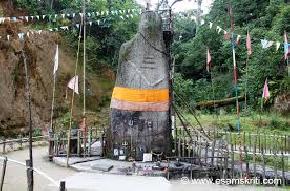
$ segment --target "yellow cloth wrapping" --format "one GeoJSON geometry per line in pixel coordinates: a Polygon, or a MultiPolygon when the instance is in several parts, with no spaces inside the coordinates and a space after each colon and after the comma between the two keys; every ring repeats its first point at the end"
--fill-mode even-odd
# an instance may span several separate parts
{"type": "Polygon", "coordinates": [[[113,92],[112,99],[121,100],[121,101],[138,102],[164,102],[169,101],[169,89],[134,89],[118,87],[115,87],[113,92]]]}

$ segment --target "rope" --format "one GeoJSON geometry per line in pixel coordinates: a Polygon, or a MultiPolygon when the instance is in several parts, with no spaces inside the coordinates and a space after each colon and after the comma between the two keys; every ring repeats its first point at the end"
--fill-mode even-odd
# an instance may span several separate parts
{"type": "Polygon", "coordinates": [[[152,42],[148,41],[150,40],[148,39],[140,32],[138,32],[141,36],[149,45],[150,46],[155,50],[167,56],[171,56],[169,54],[159,49],[150,43],[152,42]]]}
{"type": "MultiPolygon", "coordinates": [[[[189,102],[187,102],[183,99],[181,95],[178,94],[174,88],[173,89],[173,90],[176,96],[180,99],[179,101],[183,102],[182,103],[182,105],[184,105],[188,108],[189,112],[193,115],[198,124],[200,128],[201,133],[203,133],[203,135],[206,135],[201,123],[200,122],[197,117],[195,112],[188,103],[189,102]]],[[[178,100],[176,101],[178,102],[178,100]]]]}
{"type": "MultiPolygon", "coordinates": [[[[34,167],[32,167],[32,170],[38,174],[42,176],[48,180],[56,186],[58,186],[57,180],[56,182],[53,178],[50,177],[46,174],[38,169],[34,167]]],[[[26,167],[27,169],[31,167],[26,166],[26,164],[22,162],[15,160],[0,156],[0,159],[5,160],[7,159],[8,162],[10,162],[26,167]]]]}

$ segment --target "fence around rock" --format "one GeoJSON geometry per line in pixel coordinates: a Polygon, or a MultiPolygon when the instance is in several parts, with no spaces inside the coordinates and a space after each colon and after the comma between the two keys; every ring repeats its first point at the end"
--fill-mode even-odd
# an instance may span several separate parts
{"type": "Polygon", "coordinates": [[[206,167],[209,171],[213,169],[221,171],[221,175],[218,177],[229,177],[233,178],[248,177],[257,177],[261,179],[271,178],[276,179],[281,179],[282,185],[290,185],[290,176],[288,160],[290,153],[290,135],[286,135],[246,132],[239,133],[214,130],[204,132],[210,139],[210,141],[203,139],[203,137],[195,133],[195,131],[182,128],[177,128],[174,135],[174,151],[175,159],[187,159],[194,164],[206,167]]]}
{"type": "MultiPolygon", "coordinates": [[[[91,147],[94,142],[99,141],[102,145],[103,150],[105,150],[105,140],[105,135],[104,130],[99,130],[98,128],[94,128],[90,127],[88,131],[84,131],[81,129],[76,129],[71,131],[70,146],[70,157],[82,157],[86,156],[89,157],[97,155],[93,152],[93,151],[91,147]]],[[[59,131],[55,133],[50,135],[48,140],[49,142],[49,156],[50,158],[55,157],[63,157],[67,156],[68,136],[68,131],[59,131]]]]}

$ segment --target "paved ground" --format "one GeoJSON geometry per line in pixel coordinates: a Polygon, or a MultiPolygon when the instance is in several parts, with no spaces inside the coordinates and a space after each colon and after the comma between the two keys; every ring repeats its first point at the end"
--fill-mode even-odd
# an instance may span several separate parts
{"type": "MultiPolygon", "coordinates": [[[[80,173],[73,170],[58,166],[48,161],[46,156],[47,154],[47,147],[34,147],[34,166],[38,169],[46,173],[46,175],[57,181],[64,179],[67,181],[68,187],[68,191],[126,191],[156,191],[206,191],[214,190],[219,191],[227,191],[234,190],[232,191],[248,190],[246,191],[266,190],[273,191],[275,188],[240,186],[231,187],[229,186],[222,186],[210,184],[202,184],[197,185],[191,184],[182,184],[181,181],[175,181],[169,182],[165,179],[158,177],[136,177],[101,174],[84,173],[80,173]]],[[[9,162],[3,191],[26,191],[26,174],[25,169],[23,166],[9,162]]],[[[56,188],[52,188],[52,183],[42,176],[38,175],[35,175],[35,191],[54,191],[59,190],[56,188]]],[[[7,154],[9,158],[23,162],[28,158],[28,150],[22,150],[7,154]]],[[[2,160],[0,163],[0,172],[2,172],[2,160]]]]}

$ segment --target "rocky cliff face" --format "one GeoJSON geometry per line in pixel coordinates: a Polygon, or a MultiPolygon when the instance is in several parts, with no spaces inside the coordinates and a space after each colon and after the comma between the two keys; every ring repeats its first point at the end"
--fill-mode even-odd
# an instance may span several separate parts
{"type": "MultiPolygon", "coordinates": [[[[25,94],[25,76],[22,52],[26,55],[29,71],[31,92],[33,127],[43,129],[49,126],[50,119],[53,81],[53,69],[56,44],[59,44],[59,69],[57,75],[55,109],[55,118],[62,117],[69,111],[71,91],[68,91],[68,100],[65,99],[67,82],[74,76],[75,58],[76,49],[72,51],[60,35],[55,33],[45,32],[45,25],[43,32],[39,34],[31,29],[34,26],[26,26],[20,19],[15,23],[10,23],[0,24],[0,63],[0,138],[4,135],[18,134],[20,132],[26,132],[28,125],[28,115],[27,102],[25,94]],[[20,41],[17,33],[30,31],[29,38],[25,37],[25,41],[20,41]],[[10,35],[10,41],[7,40],[7,35],[10,35]]],[[[114,75],[110,68],[103,66],[96,69],[103,75],[98,75],[93,71],[88,71],[86,82],[88,88],[87,93],[88,125],[107,124],[108,108],[108,103],[112,90],[114,75]]],[[[27,15],[24,10],[13,7],[13,3],[9,0],[4,0],[0,2],[0,16],[4,16],[27,15]]],[[[81,96],[75,96],[74,120],[78,121],[82,112],[83,89],[82,64],[80,60],[78,75],[81,77],[79,79],[81,96]]],[[[58,121],[66,121],[61,119],[58,121]]]]}
{"type": "MultiPolygon", "coordinates": [[[[9,133],[10,130],[22,129],[24,132],[28,122],[27,100],[25,93],[25,78],[24,65],[22,53],[26,56],[30,78],[30,83],[32,99],[32,111],[34,128],[44,128],[48,122],[50,117],[50,106],[52,91],[52,76],[53,62],[56,44],[58,40],[57,35],[46,33],[36,34],[32,35],[24,41],[19,40],[17,37],[17,31],[11,26],[6,25],[2,27],[1,35],[6,36],[8,31],[12,38],[8,41],[7,39],[0,40],[0,72],[1,70],[0,80],[0,134],[9,133]]],[[[64,53],[60,58],[60,62],[73,66],[73,62],[64,53]]],[[[63,80],[65,75],[69,75],[70,71],[62,67],[62,71],[59,78],[63,80]]],[[[58,101],[63,98],[64,95],[58,94],[58,101]]],[[[64,82],[59,81],[58,84],[62,84],[64,82]]]]}

